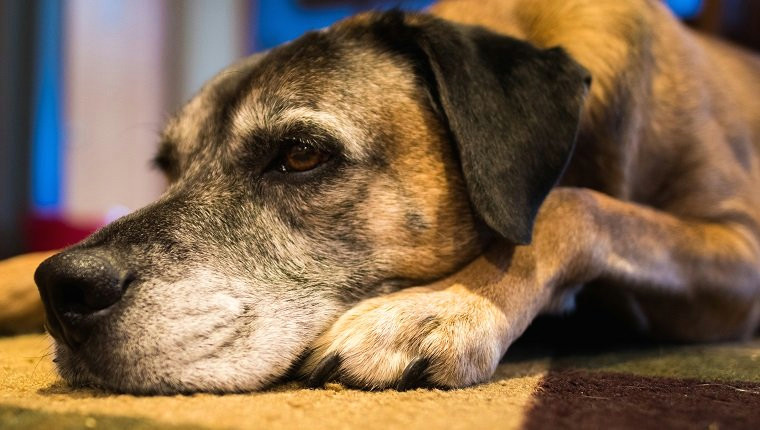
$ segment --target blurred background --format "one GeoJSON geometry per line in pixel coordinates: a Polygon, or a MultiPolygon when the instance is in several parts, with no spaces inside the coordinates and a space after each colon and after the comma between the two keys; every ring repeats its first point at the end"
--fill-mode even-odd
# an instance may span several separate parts
{"type": "MultiPolygon", "coordinates": [[[[149,165],[163,122],[209,78],[237,58],[291,40],[306,31],[326,26],[334,21],[363,10],[398,6],[414,10],[426,8],[433,0],[0,0],[0,258],[28,251],[59,248],[74,243],[106,223],[154,200],[165,186],[162,176],[149,165]]],[[[671,9],[693,26],[750,47],[760,48],[760,0],[668,0],[671,9]]]]}

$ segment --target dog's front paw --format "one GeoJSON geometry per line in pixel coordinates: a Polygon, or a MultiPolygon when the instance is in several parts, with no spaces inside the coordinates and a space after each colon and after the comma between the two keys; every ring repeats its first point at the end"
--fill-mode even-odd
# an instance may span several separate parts
{"type": "Polygon", "coordinates": [[[485,381],[492,375],[508,344],[508,329],[505,315],[490,301],[457,285],[443,289],[418,287],[361,302],[337,320],[331,328],[317,340],[301,371],[310,387],[318,387],[330,380],[338,380],[348,385],[371,389],[395,388],[401,390],[422,386],[461,387],[485,381]]]}

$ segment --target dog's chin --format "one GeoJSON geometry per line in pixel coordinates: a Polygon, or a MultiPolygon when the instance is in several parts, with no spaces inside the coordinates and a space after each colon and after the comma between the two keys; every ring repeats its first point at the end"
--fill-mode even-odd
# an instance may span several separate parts
{"type": "Polygon", "coordinates": [[[282,353],[277,361],[265,363],[252,358],[253,361],[258,361],[257,365],[235,359],[221,354],[217,357],[186,363],[175,363],[159,365],[159,360],[145,360],[141,365],[124,364],[116,357],[105,354],[96,358],[73,352],[65,345],[58,343],[56,347],[56,356],[55,360],[59,374],[73,388],[96,388],[118,393],[142,395],[157,395],[188,394],[198,392],[225,393],[247,392],[261,390],[282,378],[290,366],[299,359],[300,353],[282,353]]]}
{"type": "Polygon", "coordinates": [[[286,298],[271,289],[258,295],[248,282],[225,279],[221,289],[219,283],[210,284],[208,279],[220,279],[217,274],[204,273],[202,278],[196,277],[170,285],[154,284],[141,289],[151,294],[137,292],[109,321],[96,329],[85,342],[74,349],[56,340],[55,361],[60,375],[74,387],[90,386],[116,392],[136,394],[169,394],[199,392],[245,392],[263,389],[282,378],[313,341],[343,309],[339,304],[312,296],[288,294],[286,298]],[[171,297],[161,291],[172,291],[171,297]]]}

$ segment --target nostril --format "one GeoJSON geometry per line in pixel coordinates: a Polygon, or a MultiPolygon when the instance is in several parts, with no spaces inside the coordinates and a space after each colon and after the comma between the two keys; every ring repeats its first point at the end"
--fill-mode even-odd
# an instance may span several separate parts
{"type": "Polygon", "coordinates": [[[45,289],[54,307],[64,310],[84,314],[91,313],[108,307],[118,302],[123,294],[123,290],[127,281],[131,277],[126,273],[122,273],[115,268],[106,260],[94,254],[80,252],[59,254],[46,261],[39,269],[38,285],[45,289]]]}
{"type": "Polygon", "coordinates": [[[107,271],[85,272],[68,273],[57,280],[51,295],[60,307],[70,311],[82,314],[90,313],[107,308],[119,301],[122,295],[124,283],[118,274],[107,271]]]}
{"type": "Polygon", "coordinates": [[[74,280],[66,280],[62,282],[59,281],[51,292],[51,295],[57,308],[70,312],[81,313],[87,313],[85,302],[85,296],[79,284],[74,280]]]}

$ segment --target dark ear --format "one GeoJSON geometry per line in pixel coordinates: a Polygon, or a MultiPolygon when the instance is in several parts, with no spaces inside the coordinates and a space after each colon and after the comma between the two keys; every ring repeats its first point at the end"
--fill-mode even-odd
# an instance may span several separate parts
{"type": "MultiPolygon", "coordinates": [[[[458,150],[464,177],[472,205],[488,226],[514,243],[523,244],[530,242],[534,220],[540,205],[561,176],[573,150],[583,102],[590,83],[590,74],[559,48],[539,49],[523,41],[494,33],[479,27],[464,26],[422,15],[406,16],[407,36],[413,38],[418,56],[422,54],[422,68],[436,106],[449,128],[458,150]]],[[[391,20],[399,19],[387,16],[391,20]]]]}

